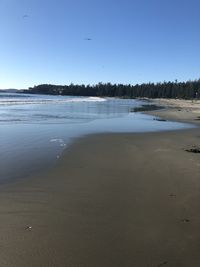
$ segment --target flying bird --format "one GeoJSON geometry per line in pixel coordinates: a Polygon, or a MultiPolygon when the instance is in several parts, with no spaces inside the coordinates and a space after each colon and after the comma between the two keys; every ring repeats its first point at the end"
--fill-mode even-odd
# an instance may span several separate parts
{"type": "Polygon", "coordinates": [[[83,40],[88,41],[92,41],[92,39],[90,38],[86,38],[83,40]]]}
{"type": "Polygon", "coordinates": [[[24,16],[23,14],[23,19],[30,17],[26,14],[24,16]]]}

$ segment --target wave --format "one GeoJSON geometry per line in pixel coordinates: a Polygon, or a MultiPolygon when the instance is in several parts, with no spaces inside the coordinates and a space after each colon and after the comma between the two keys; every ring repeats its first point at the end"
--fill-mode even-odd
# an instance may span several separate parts
{"type": "Polygon", "coordinates": [[[107,100],[105,98],[97,97],[88,97],[86,98],[81,98],[83,99],[79,98],[75,98],[68,101],[70,102],[103,102],[107,100]]]}
{"type": "Polygon", "coordinates": [[[8,98],[0,99],[0,105],[15,105],[40,104],[61,104],[70,103],[89,102],[101,102],[108,101],[104,98],[96,97],[76,97],[78,98],[54,99],[44,99],[40,98],[40,99],[35,98],[34,100],[33,98],[27,99],[20,99],[22,98],[16,99],[12,99],[8,98]]]}
{"type": "Polygon", "coordinates": [[[23,94],[9,93],[4,93],[0,92],[0,98],[29,98],[34,96],[32,95],[23,94]]]}

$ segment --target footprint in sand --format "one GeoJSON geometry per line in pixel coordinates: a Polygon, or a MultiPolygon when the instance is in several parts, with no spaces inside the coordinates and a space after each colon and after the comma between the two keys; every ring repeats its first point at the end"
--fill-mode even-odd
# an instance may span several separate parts
{"type": "Polygon", "coordinates": [[[156,266],[159,267],[160,267],[165,265],[169,262],[165,261],[156,266]]]}
{"type": "Polygon", "coordinates": [[[188,219],[184,219],[180,221],[184,223],[189,223],[191,221],[188,219]]]}

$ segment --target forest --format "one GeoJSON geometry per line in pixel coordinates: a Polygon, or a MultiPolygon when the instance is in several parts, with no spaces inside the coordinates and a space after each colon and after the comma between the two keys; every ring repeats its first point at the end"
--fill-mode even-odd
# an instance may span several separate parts
{"type": "Polygon", "coordinates": [[[152,83],[146,83],[133,85],[129,84],[128,85],[120,84],[103,83],[99,83],[95,85],[77,85],[73,84],[67,85],[61,85],[43,84],[31,87],[23,92],[34,94],[64,95],[83,96],[113,97],[130,98],[168,98],[191,99],[196,99],[200,98],[200,79],[198,80],[183,82],[178,82],[176,79],[174,82],[152,83]]]}

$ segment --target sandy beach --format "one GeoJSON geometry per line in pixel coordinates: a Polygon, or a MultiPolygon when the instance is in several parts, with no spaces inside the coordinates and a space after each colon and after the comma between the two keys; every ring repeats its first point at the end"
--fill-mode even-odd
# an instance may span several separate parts
{"type": "Polygon", "coordinates": [[[171,99],[155,99],[150,101],[155,104],[160,106],[165,107],[165,109],[157,111],[151,111],[147,113],[149,114],[156,115],[168,120],[184,122],[188,122],[196,124],[200,124],[200,100],[191,100],[171,99]]]}
{"type": "MultiPolygon", "coordinates": [[[[200,136],[199,127],[187,130],[136,134],[110,134],[94,135],[79,139],[66,150],[56,166],[45,172],[18,182],[0,186],[0,266],[7,267],[69,267],[115,267],[119,266],[126,267],[193,267],[200,266],[199,246],[200,242],[200,216],[199,212],[200,194],[200,154],[186,152],[193,146],[200,146],[200,136]]],[[[182,101],[179,106],[177,100],[165,103],[167,109],[149,112],[167,119],[189,122],[199,124],[198,117],[200,113],[198,105],[194,107],[192,103],[182,101]]],[[[155,100],[160,104],[164,104],[161,100],[155,100]]]]}

